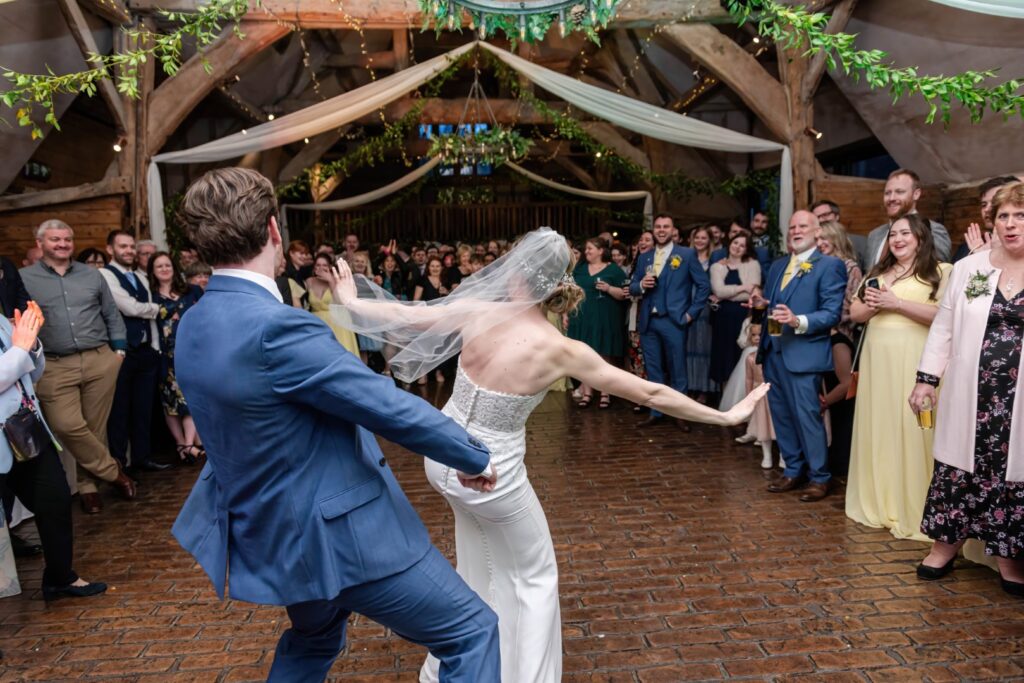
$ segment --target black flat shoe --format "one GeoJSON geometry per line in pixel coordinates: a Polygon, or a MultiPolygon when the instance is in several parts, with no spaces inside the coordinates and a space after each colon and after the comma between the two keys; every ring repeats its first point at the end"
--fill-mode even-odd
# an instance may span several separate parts
{"type": "Polygon", "coordinates": [[[11,532],[10,538],[14,556],[17,558],[24,558],[38,555],[43,552],[42,546],[25,540],[11,532]]]}
{"type": "MultiPolygon", "coordinates": [[[[954,564],[957,556],[953,556],[944,566],[936,568],[928,566],[922,563],[918,565],[916,572],[918,578],[923,580],[930,581],[936,580],[942,578],[951,573],[954,569],[954,564]]],[[[1021,587],[1024,588],[1024,583],[1021,587]]]]}
{"type": "Polygon", "coordinates": [[[70,585],[62,587],[43,586],[42,589],[44,600],[48,602],[66,597],[89,597],[104,593],[107,589],[107,584],[100,582],[92,582],[82,586],[70,585]]]}
{"type": "Polygon", "coordinates": [[[1024,597],[1024,583],[1011,581],[1004,578],[1000,577],[1001,586],[1005,593],[1018,597],[1024,597]]]}

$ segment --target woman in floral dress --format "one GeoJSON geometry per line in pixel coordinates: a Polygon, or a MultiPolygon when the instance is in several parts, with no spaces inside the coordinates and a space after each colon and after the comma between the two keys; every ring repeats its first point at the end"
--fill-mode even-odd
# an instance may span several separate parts
{"type": "Polygon", "coordinates": [[[202,295],[203,291],[199,286],[187,284],[169,254],[165,252],[157,252],[149,259],[148,274],[154,302],[161,306],[157,319],[161,356],[159,391],[167,425],[176,442],[179,459],[188,464],[195,464],[203,449],[187,404],[177,383],[174,368],[174,351],[177,327],[181,317],[202,295]]]}
{"type": "Polygon", "coordinates": [[[920,529],[935,541],[930,552],[918,568],[917,575],[926,581],[940,578],[953,570],[956,553],[968,538],[984,542],[986,554],[996,557],[1003,590],[1024,598],[1024,433],[1024,402],[1015,400],[1022,373],[1022,341],[1024,337],[1024,182],[1001,188],[992,202],[992,216],[999,242],[989,251],[980,251],[957,262],[919,364],[916,386],[910,396],[911,408],[918,413],[935,404],[939,378],[945,378],[936,413],[935,468],[920,529]]]}

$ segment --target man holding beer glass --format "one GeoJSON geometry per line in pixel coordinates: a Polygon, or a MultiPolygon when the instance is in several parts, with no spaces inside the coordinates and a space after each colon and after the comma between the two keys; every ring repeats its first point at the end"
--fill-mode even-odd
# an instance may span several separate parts
{"type": "Polygon", "coordinates": [[[846,267],[840,259],[822,254],[815,249],[819,225],[817,218],[809,211],[796,211],[790,220],[787,239],[792,256],[777,259],[772,265],[766,282],[765,297],[750,297],[753,308],[767,306],[766,334],[762,335],[756,362],[763,364],[765,379],[777,389],[769,394],[769,407],[785,469],[782,477],[767,486],[770,492],[787,492],[810,484],[799,499],[806,502],[821,500],[828,494],[831,475],[828,470],[827,438],[818,399],[822,373],[832,369],[830,331],[840,320],[847,281],[846,267]]]}

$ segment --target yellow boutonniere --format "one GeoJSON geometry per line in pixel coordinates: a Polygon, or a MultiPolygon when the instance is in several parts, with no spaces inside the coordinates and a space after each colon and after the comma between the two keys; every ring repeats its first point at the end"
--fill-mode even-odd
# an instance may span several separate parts
{"type": "Polygon", "coordinates": [[[801,277],[806,274],[810,272],[813,268],[813,264],[808,261],[804,261],[800,263],[799,268],[798,276],[801,277]]]}
{"type": "Polygon", "coordinates": [[[681,265],[682,261],[680,257],[677,255],[672,257],[670,261],[670,265],[671,269],[675,270],[681,265]]]}

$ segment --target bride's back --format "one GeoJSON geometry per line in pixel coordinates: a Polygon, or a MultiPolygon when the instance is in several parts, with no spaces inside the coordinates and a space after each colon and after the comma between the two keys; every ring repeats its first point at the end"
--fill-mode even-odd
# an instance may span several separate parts
{"type": "Polygon", "coordinates": [[[533,395],[543,391],[562,375],[554,359],[565,338],[548,320],[538,307],[532,307],[525,312],[473,336],[463,347],[460,358],[461,367],[473,382],[483,388],[508,394],[533,395]]]}

